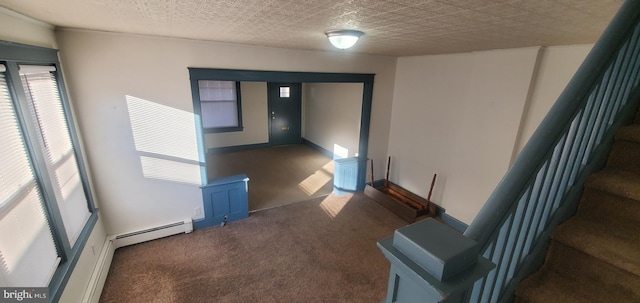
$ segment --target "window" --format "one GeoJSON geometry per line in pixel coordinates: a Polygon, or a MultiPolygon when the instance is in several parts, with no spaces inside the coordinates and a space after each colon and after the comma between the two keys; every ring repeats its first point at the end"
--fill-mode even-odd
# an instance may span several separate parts
{"type": "Polygon", "coordinates": [[[219,132],[242,131],[241,108],[239,82],[231,81],[198,80],[198,88],[200,104],[200,109],[202,120],[202,126],[205,132],[219,132]]]}
{"type": "Polygon", "coordinates": [[[0,79],[0,197],[0,287],[49,287],[51,299],[59,298],[92,229],[97,219],[97,210],[93,205],[83,164],[77,160],[82,159],[76,141],[60,74],[55,50],[2,42],[0,46],[0,79]],[[1,58],[7,53],[12,60],[1,58]]]}
{"type": "Polygon", "coordinates": [[[290,87],[288,86],[281,86],[283,87],[279,87],[280,94],[280,98],[289,98],[290,96],[290,87]]]}

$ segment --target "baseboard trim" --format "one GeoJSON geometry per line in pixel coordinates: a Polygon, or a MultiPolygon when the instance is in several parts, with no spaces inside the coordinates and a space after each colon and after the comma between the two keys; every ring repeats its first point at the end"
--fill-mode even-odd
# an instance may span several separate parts
{"type": "Polygon", "coordinates": [[[302,138],[302,143],[321,153],[326,156],[332,159],[334,159],[334,154],[330,151],[310,141],[305,138],[302,138]]]}
{"type": "Polygon", "coordinates": [[[273,146],[269,143],[259,143],[257,144],[252,144],[244,145],[232,146],[224,147],[210,148],[208,149],[208,153],[214,153],[231,152],[249,150],[263,148],[268,148],[273,146]]]}
{"type": "Polygon", "coordinates": [[[459,220],[454,217],[447,214],[443,211],[440,215],[443,222],[452,227],[461,233],[464,233],[468,227],[469,226],[465,223],[459,220]]]}
{"type": "Polygon", "coordinates": [[[116,236],[107,236],[103,245],[103,247],[99,256],[97,262],[82,300],[83,303],[98,303],[107,277],[116,248],[114,241],[116,236]]]}
{"type": "MultiPolygon", "coordinates": [[[[442,219],[442,221],[462,233],[465,231],[468,226],[464,223],[453,217],[447,214],[445,209],[439,205],[433,202],[431,202],[436,208],[436,216],[440,216],[442,219]]],[[[375,188],[383,187],[385,183],[385,179],[379,179],[372,182],[367,182],[367,184],[371,185],[375,188]]]]}

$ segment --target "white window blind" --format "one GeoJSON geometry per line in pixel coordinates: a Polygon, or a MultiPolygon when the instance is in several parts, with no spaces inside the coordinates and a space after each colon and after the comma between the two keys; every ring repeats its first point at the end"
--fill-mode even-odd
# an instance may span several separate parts
{"type": "Polygon", "coordinates": [[[77,162],[65,116],[55,75],[51,71],[56,70],[48,66],[24,66],[20,65],[20,74],[25,93],[28,99],[33,119],[37,124],[39,132],[39,141],[47,162],[47,172],[52,180],[63,223],[71,246],[73,246],[90,216],[87,201],[84,191],[77,162]]]}
{"type": "Polygon", "coordinates": [[[238,119],[238,108],[236,85],[235,81],[222,81],[200,80],[198,82],[200,98],[200,102],[203,127],[208,128],[235,127],[239,126],[238,119]]]}
{"type": "Polygon", "coordinates": [[[13,105],[10,98],[4,73],[5,69],[4,65],[0,65],[0,143],[0,188],[0,286],[40,287],[47,286],[60,261],[57,253],[52,234],[46,215],[41,194],[31,167],[13,105]]]}

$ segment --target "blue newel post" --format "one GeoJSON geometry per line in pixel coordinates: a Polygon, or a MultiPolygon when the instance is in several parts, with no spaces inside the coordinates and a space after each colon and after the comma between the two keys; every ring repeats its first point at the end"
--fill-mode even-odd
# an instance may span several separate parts
{"type": "Polygon", "coordinates": [[[391,263],[390,275],[386,299],[384,303],[444,302],[449,303],[460,302],[465,292],[471,288],[475,282],[489,273],[496,266],[488,260],[480,255],[478,244],[437,220],[430,218],[396,230],[393,237],[378,242],[378,246],[391,263]]]}

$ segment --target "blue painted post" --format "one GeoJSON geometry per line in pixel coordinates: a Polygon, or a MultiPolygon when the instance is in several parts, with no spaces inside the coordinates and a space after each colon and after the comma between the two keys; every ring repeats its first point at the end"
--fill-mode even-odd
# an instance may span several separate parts
{"type": "Polygon", "coordinates": [[[430,218],[396,230],[393,237],[378,242],[379,247],[391,263],[389,282],[385,303],[441,302],[452,303],[461,301],[465,292],[471,288],[476,281],[482,278],[494,268],[494,264],[480,255],[479,246],[475,241],[465,237],[458,232],[433,218],[430,218]]]}

